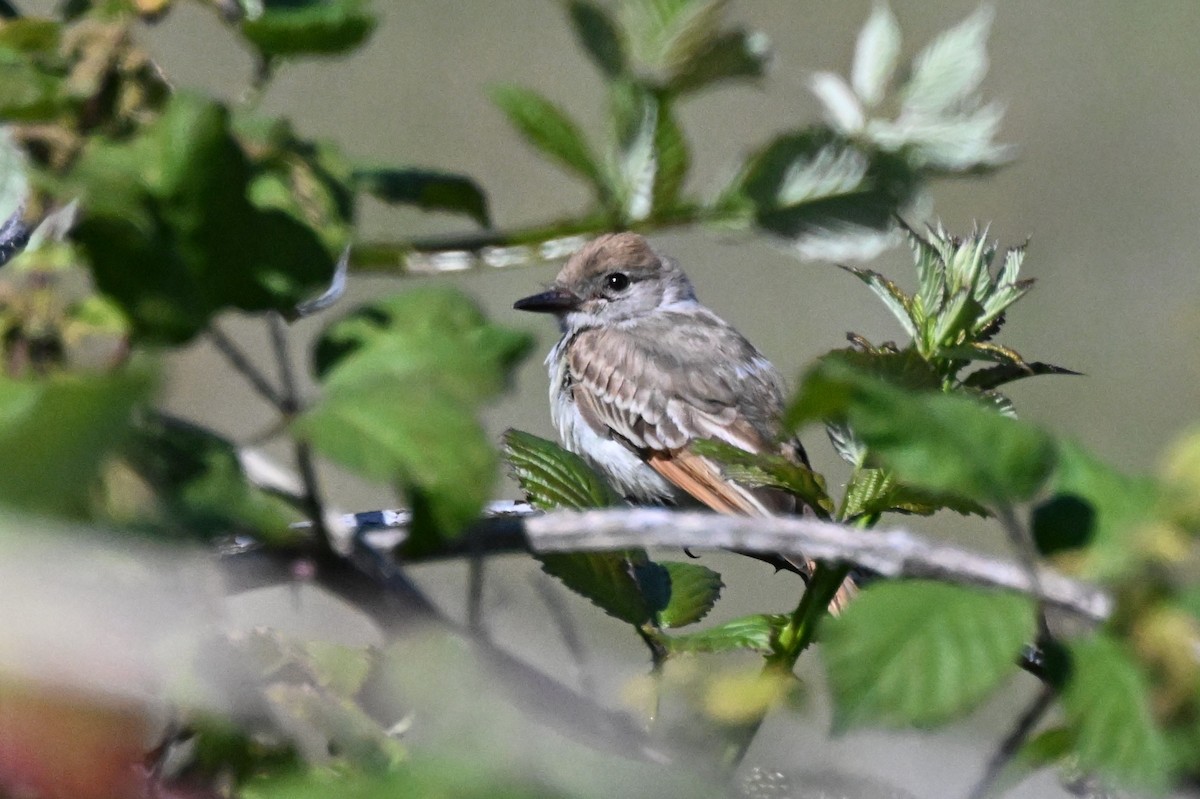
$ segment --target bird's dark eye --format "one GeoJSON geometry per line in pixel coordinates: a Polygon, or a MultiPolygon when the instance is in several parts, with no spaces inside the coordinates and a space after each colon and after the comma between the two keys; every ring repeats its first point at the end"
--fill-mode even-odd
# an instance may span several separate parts
{"type": "Polygon", "coordinates": [[[628,275],[618,272],[614,272],[608,274],[605,278],[605,283],[608,288],[615,291],[621,291],[625,289],[629,286],[630,282],[628,275]]]}

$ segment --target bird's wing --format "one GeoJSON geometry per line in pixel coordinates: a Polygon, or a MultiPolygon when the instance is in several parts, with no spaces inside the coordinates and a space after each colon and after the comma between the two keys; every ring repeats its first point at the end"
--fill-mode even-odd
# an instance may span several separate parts
{"type": "Polygon", "coordinates": [[[592,329],[580,333],[567,349],[568,367],[574,398],[583,418],[599,433],[624,442],[667,480],[717,512],[765,515],[793,509],[794,503],[780,492],[750,489],[728,480],[715,462],[686,448],[695,439],[717,439],[749,452],[760,452],[772,447],[782,406],[781,382],[773,367],[738,333],[715,317],[690,315],[682,321],[665,317],[656,324],[625,328],[592,329]]]}

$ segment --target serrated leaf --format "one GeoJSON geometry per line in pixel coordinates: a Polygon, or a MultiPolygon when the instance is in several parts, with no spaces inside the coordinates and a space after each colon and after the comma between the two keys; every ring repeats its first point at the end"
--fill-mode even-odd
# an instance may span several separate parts
{"type": "Polygon", "coordinates": [[[982,390],[989,390],[1014,381],[1038,375],[1080,375],[1080,372],[1043,362],[1026,362],[1001,364],[996,366],[978,370],[967,376],[963,381],[963,385],[982,390]]]}
{"type": "Polygon", "coordinates": [[[917,329],[911,315],[911,299],[893,282],[881,274],[872,270],[846,266],[840,267],[857,277],[869,286],[876,295],[880,298],[903,327],[910,337],[915,339],[917,335],[917,329]]]}
{"type": "Polygon", "coordinates": [[[343,54],[358,47],[371,35],[377,23],[375,16],[368,10],[368,4],[362,0],[264,0],[261,14],[247,17],[242,24],[242,33],[262,55],[269,57],[289,57],[343,54]]]}
{"type": "Polygon", "coordinates": [[[719,574],[709,568],[696,564],[682,562],[667,561],[659,563],[669,574],[670,592],[666,606],[659,611],[658,622],[663,628],[678,628],[697,622],[705,617],[719,598],[724,585],[719,574]]]}
{"type": "Polygon", "coordinates": [[[545,554],[537,556],[545,572],[558,579],[568,588],[586,598],[610,616],[638,627],[653,622],[657,613],[665,606],[669,591],[669,577],[665,570],[649,561],[644,551],[631,550],[623,552],[568,553],[545,554]]]}
{"type": "Polygon", "coordinates": [[[510,429],[504,433],[503,440],[506,459],[523,492],[532,504],[543,509],[565,508],[578,510],[623,505],[622,499],[601,476],[587,465],[581,457],[562,448],[553,442],[518,430],[510,429]]]}
{"type": "Polygon", "coordinates": [[[1169,745],[1164,734],[1154,720],[1148,682],[1132,658],[1118,642],[1103,634],[1070,642],[1072,669],[1061,699],[1073,740],[1073,749],[1082,768],[1093,771],[1131,787],[1164,793],[1172,783],[1173,765],[1169,745]]]}
{"type": "Polygon", "coordinates": [[[827,358],[808,372],[798,396],[787,412],[787,424],[792,427],[807,420],[846,422],[873,454],[904,483],[939,494],[951,494],[980,503],[1021,501],[1033,495],[1047,479],[1058,455],[1052,439],[1032,425],[999,415],[972,399],[935,392],[908,392],[897,389],[834,358],[827,358]]]}
{"type": "Polygon", "coordinates": [[[609,78],[615,78],[624,73],[626,68],[624,48],[616,24],[607,9],[589,0],[571,0],[567,4],[568,13],[578,40],[593,62],[609,78]]]}
{"type": "Polygon", "coordinates": [[[671,653],[700,652],[708,653],[747,650],[768,654],[774,651],[779,633],[790,620],[786,614],[756,614],[735,619],[698,632],[670,636],[664,640],[671,653]]]}
{"type": "Polygon", "coordinates": [[[962,22],[941,34],[916,57],[911,74],[903,89],[903,113],[921,117],[941,117],[954,109],[976,91],[986,74],[988,66],[986,41],[994,13],[989,6],[984,5],[962,22]]]}
{"type": "Polygon", "coordinates": [[[1095,526],[1090,545],[1081,551],[1082,560],[1073,564],[1083,576],[1101,581],[1120,577],[1139,567],[1137,535],[1142,526],[1154,521],[1160,497],[1160,487],[1152,479],[1122,474],[1073,443],[1068,442],[1061,444],[1057,468],[1048,488],[1055,493],[1076,496],[1091,506],[1095,514],[1095,526]]]}
{"type": "Polygon", "coordinates": [[[89,493],[102,460],[113,453],[128,434],[134,408],[148,397],[155,379],[147,369],[131,369],[107,375],[57,374],[47,378],[17,380],[0,377],[0,502],[10,507],[72,517],[84,517],[88,508],[89,493]]]}
{"type": "Polygon", "coordinates": [[[676,71],[668,86],[669,91],[678,95],[700,90],[726,80],[753,79],[761,78],[765,73],[770,54],[769,42],[765,34],[754,31],[737,30],[721,34],[705,49],[698,53],[676,71]]]}
{"type": "Polygon", "coordinates": [[[352,178],[356,187],[389,204],[414,206],[425,211],[440,211],[467,215],[482,226],[487,227],[491,224],[486,195],[475,181],[466,176],[421,169],[380,167],[355,169],[352,178]]]}
{"type": "Polygon", "coordinates": [[[885,1],[879,0],[875,4],[871,15],[860,32],[857,42],[851,76],[851,82],[857,95],[867,107],[873,107],[881,101],[894,73],[900,54],[901,32],[895,16],[885,1]]]}
{"type": "Polygon", "coordinates": [[[948,509],[964,515],[988,516],[987,510],[977,504],[952,495],[940,495],[899,484],[885,469],[862,468],[856,471],[847,488],[843,504],[842,518],[851,519],[859,516],[893,512],[918,515],[930,515],[942,509],[948,509]]]}
{"type": "Polygon", "coordinates": [[[783,456],[767,453],[750,453],[718,440],[701,439],[691,443],[690,449],[700,455],[711,458],[718,463],[728,478],[749,487],[769,487],[782,489],[795,495],[818,513],[828,518],[833,512],[833,504],[828,495],[823,477],[810,469],[783,456]]]}
{"type": "Polygon", "coordinates": [[[949,719],[976,706],[1007,677],[1017,672],[1016,657],[1036,632],[1033,601],[1020,595],[989,592],[926,581],[908,581],[900,583],[880,583],[866,587],[842,615],[823,628],[821,652],[832,688],[839,726],[871,722],[895,725],[929,725],[949,719]]]}
{"type": "Polygon", "coordinates": [[[529,144],[553,161],[587,180],[602,195],[608,190],[598,163],[577,125],[557,106],[534,91],[513,85],[501,85],[493,88],[490,93],[492,99],[529,144]]]}

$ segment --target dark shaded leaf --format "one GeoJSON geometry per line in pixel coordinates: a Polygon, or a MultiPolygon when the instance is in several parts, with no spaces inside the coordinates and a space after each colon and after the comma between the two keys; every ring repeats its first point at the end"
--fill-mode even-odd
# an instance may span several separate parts
{"type": "Polygon", "coordinates": [[[809,420],[845,421],[875,456],[905,484],[940,494],[951,494],[980,503],[1021,501],[1033,495],[1047,479],[1056,459],[1056,449],[1050,437],[1031,425],[999,415],[972,399],[934,392],[906,392],[860,372],[839,358],[827,358],[808,373],[798,396],[786,412],[790,427],[809,420]]]}
{"type": "Polygon", "coordinates": [[[266,57],[293,57],[343,54],[360,46],[372,34],[377,22],[364,0],[266,0],[262,14],[242,21],[242,34],[266,57]]]}
{"type": "Polygon", "coordinates": [[[356,187],[390,204],[412,205],[426,211],[440,211],[464,214],[486,227],[491,225],[486,195],[475,181],[465,176],[418,169],[378,168],[361,168],[354,171],[353,179],[356,187]]]}
{"type": "Polygon", "coordinates": [[[219,104],[183,92],[173,96],[163,115],[140,135],[126,142],[94,141],[67,177],[69,187],[82,192],[84,213],[73,234],[88,255],[98,287],[121,305],[140,336],[151,341],[180,343],[189,339],[206,326],[212,315],[228,307],[246,311],[277,310],[285,313],[328,283],[335,263],[313,230],[280,210],[259,210],[247,197],[251,173],[246,157],[230,134],[228,113],[219,104]]]}
{"type": "Polygon", "coordinates": [[[1058,375],[1080,375],[1081,373],[1065,368],[1042,362],[1023,362],[1019,364],[1003,364],[979,370],[969,375],[964,379],[963,384],[969,387],[985,390],[992,389],[1011,382],[1033,376],[1053,374],[1058,375]]]}
{"type": "Polygon", "coordinates": [[[565,508],[578,510],[613,506],[623,504],[621,498],[600,475],[585,463],[581,457],[562,448],[553,442],[518,430],[508,429],[503,436],[506,459],[523,492],[532,504],[542,509],[565,508]]]}
{"type": "Polygon", "coordinates": [[[748,650],[769,654],[774,651],[779,633],[790,622],[786,614],[756,614],[732,620],[702,631],[669,637],[664,640],[672,653],[695,652],[723,652],[741,650],[748,650]]]}
{"type": "Polygon", "coordinates": [[[673,93],[682,94],[707,88],[722,81],[744,79],[753,80],[763,77],[771,53],[765,35],[757,32],[738,30],[719,35],[708,47],[694,56],[671,78],[668,88],[673,93]]]}
{"type": "Polygon", "coordinates": [[[602,194],[607,191],[603,174],[593,153],[576,124],[561,109],[534,91],[513,85],[495,86],[490,92],[491,98],[506,115],[512,124],[533,147],[558,164],[584,178],[602,194]]]}
{"type": "Polygon", "coordinates": [[[842,615],[824,627],[821,651],[833,692],[839,726],[869,722],[905,725],[929,725],[949,719],[974,707],[1007,677],[1017,672],[1016,657],[1036,631],[1033,601],[1015,594],[996,593],[926,581],[908,581],[900,583],[879,583],[866,587],[842,615]]]}
{"type": "Polygon", "coordinates": [[[1133,659],[1118,642],[1102,634],[1071,642],[1070,649],[1073,668],[1061,698],[1080,768],[1098,773],[1130,787],[1164,793],[1171,784],[1173,766],[1168,741],[1154,720],[1148,683],[1133,659]]]}
{"type": "Polygon", "coordinates": [[[698,564],[669,561],[658,563],[669,575],[669,599],[658,615],[658,623],[665,628],[677,628],[692,624],[704,618],[716,603],[724,586],[719,573],[698,564]]]}
{"type": "Polygon", "coordinates": [[[720,464],[724,473],[731,479],[750,487],[768,486],[789,491],[827,519],[834,511],[833,503],[828,494],[823,477],[804,466],[779,455],[766,453],[754,454],[717,440],[696,440],[689,446],[694,452],[712,459],[720,464]]]}
{"type": "Polygon", "coordinates": [[[691,165],[691,158],[688,144],[675,116],[672,103],[665,96],[658,101],[653,141],[654,145],[655,171],[652,208],[657,211],[669,209],[678,204],[681,191],[691,165]]]}
{"type": "Polygon", "coordinates": [[[71,517],[86,516],[89,494],[99,466],[128,435],[133,408],[148,397],[153,384],[152,375],[147,371],[135,369],[107,375],[61,374],[38,380],[0,379],[0,502],[11,507],[71,517]]]}
{"type": "Polygon", "coordinates": [[[586,598],[609,615],[636,626],[653,623],[655,616],[665,605],[665,595],[669,593],[669,578],[663,569],[650,562],[642,550],[631,550],[626,552],[611,552],[546,554],[538,556],[544,571],[558,579],[571,590],[586,598]]]}
{"type": "Polygon", "coordinates": [[[568,12],[578,40],[591,59],[609,79],[615,78],[624,73],[626,67],[624,50],[616,24],[607,9],[589,0],[570,0],[567,4],[568,12]]]}
{"type": "Polygon", "coordinates": [[[1095,531],[1095,511],[1089,503],[1078,496],[1067,494],[1059,494],[1037,506],[1033,512],[1031,523],[1032,536],[1039,552],[1045,556],[1086,546],[1093,538],[1095,531]]]}

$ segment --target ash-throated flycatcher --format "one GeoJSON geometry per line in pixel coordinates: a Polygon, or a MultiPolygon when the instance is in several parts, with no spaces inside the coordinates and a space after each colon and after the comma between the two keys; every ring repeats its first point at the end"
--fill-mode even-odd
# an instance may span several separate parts
{"type": "Polygon", "coordinates": [[[803,452],[795,442],[780,443],[784,384],[777,370],[745,337],[697,300],[689,279],[673,260],[658,255],[641,235],[618,232],[596,238],[570,258],[549,290],[517,301],[515,309],[556,314],[563,336],[549,354],[551,416],[565,446],[596,467],[622,494],[641,502],[673,504],[690,497],[721,513],[761,516],[796,510],[794,497],[778,489],[746,487],[727,478],[717,463],[688,449],[695,439],[717,439],[752,453],[779,452],[803,461],[803,452]]]}

